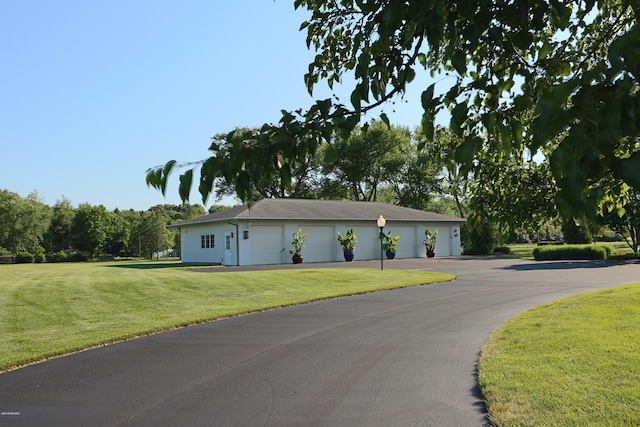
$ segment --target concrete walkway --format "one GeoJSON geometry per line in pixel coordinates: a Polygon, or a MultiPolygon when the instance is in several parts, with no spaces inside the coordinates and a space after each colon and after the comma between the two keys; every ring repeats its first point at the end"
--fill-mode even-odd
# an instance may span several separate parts
{"type": "MultiPolygon", "coordinates": [[[[249,315],[172,331],[75,354],[0,375],[0,425],[96,426],[133,425],[163,426],[279,426],[288,425],[375,426],[417,425],[434,426],[486,426],[486,411],[476,383],[476,365],[482,346],[492,331],[511,317],[530,308],[567,296],[617,285],[640,282],[640,265],[636,263],[595,262],[536,262],[523,260],[466,257],[385,261],[385,268],[444,271],[459,275],[458,281],[331,300],[249,315]]],[[[341,267],[379,268],[379,260],[334,264],[341,267]]],[[[279,268],[309,268],[310,264],[279,268]]],[[[333,267],[334,263],[312,266],[333,267]]]]}

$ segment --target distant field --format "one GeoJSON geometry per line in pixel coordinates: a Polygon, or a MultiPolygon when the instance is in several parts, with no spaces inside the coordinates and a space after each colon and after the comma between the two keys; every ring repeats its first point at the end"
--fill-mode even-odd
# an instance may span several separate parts
{"type": "Polygon", "coordinates": [[[24,364],[102,344],[191,324],[273,308],[342,296],[451,280],[453,275],[429,272],[365,269],[316,269],[202,273],[173,262],[96,262],[83,263],[0,265],[0,371],[24,364]]]}

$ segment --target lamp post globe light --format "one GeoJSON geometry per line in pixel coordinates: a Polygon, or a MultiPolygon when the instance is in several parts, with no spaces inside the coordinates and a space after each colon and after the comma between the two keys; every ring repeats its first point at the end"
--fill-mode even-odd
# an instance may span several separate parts
{"type": "Polygon", "coordinates": [[[381,214],[377,220],[377,226],[379,227],[380,231],[380,262],[381,270],[383,270],[383,242],[384,234],[383,230],[386,224],[386,219],[381,214]]]}

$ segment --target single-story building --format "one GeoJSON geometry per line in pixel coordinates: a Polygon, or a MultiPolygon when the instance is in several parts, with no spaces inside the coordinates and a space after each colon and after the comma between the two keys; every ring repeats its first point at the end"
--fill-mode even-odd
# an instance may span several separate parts
{"type": "Polygon", "coordinates": [[[423,241],[426,229],[439,231],[436,247],[437,256],[460,256],[460,227],[466,219],[392,205],[374,202],[335,201],[298,199],[263,199],[254,203],[250,208],[245,205],[235,207],[171,225],[180,229],[181,243],[181,258],[184,263],[220,264],[234,266],[291,263],[292,236],[300,228],[307,236],[302,252],[305,262],[326,262],[343,260],[343,251],[337,239],[337,233],[346,234],[347,230],[354,229],[358,240],[354,253],[356,260],[378,259],[380,255],[380,231],[376,222],[381,214],[387,221],[383,232],[399,237],[397,258],[425,257],[426,251],[423,241]]]}

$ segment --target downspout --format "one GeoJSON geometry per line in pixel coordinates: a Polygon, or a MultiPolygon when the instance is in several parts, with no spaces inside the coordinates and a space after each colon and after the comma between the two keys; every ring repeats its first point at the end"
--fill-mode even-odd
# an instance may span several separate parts
{"type": "Polygon", "coordinates": [[[235,234],[236,238],[236,266],[239,266],[239,253],[240,255],[239,248],[239,239],[240,241],[239,234],[239,224],[235,223],[229,221],[228,224],[235,226],[236,230],[235,234]]]}

